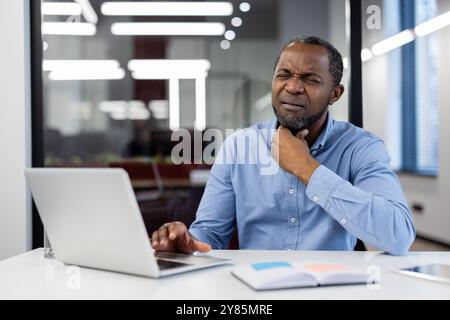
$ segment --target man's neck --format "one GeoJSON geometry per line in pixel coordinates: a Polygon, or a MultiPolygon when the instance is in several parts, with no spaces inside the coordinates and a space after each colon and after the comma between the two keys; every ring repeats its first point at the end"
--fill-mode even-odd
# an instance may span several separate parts
{"type": "MultiPolygon", "coordinates": [[[[310,127],[306,127],[309,131],[308,135],[305,138],[308,144],[308,147],[310,147],[315,143],[317,139],[325,128],[327,123],[327,120],[328,112],[325,112],[319,120],[310,127]]],[[[277,120],[277,124],[276,127],[277,129],[280,125],[280,124],[277,120]]],[[[294,132],[290,130],[293,135],[295,135],[299,132],[294,132]]]]}
{"type": "Polygon", "coordinates": [[[327,112],[310,128],[308,128],[309,132],[309,134],[304,138],[307,142],[309,147],[311,147],[316,141],[322,132],[325,128],[327,123],[328,112],[327,112]]]}

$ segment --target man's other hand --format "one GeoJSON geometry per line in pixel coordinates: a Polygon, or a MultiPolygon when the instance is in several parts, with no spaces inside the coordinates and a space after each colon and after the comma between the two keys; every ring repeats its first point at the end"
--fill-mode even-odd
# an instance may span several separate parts
{"type": "Polygon", "coordinates": [[[210,245],[206,243],[196,240],[188,231],[187,227],[181,222],[171,222],[163,225],[158,230],[154,231],[152,235],[151,242],[152,246],[155,251],[174,252],[191,253],[195,251],[204,252],[210,251],[211,249],[210,245]]]}

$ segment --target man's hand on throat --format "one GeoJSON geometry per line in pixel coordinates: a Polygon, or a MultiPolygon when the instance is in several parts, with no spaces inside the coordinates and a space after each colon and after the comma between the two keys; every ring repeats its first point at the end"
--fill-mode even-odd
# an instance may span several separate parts
{"type": "Polygon", "coordinates": [[[308,134],[310,132],[306,129],[299,131],[295,137],[287,128],[280,126],[272,138],[272,156],[278,163],[281,168],[290,173],[296,176],[306,185],[307,185],[313,173],[320,165],[310,154],[309,148],[305,138],[308,134]]]}

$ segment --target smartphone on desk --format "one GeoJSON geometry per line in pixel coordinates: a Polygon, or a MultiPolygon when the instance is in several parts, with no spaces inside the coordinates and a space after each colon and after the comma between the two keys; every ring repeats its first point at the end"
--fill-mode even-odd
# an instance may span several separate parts
{"type": "Polygon", "coordinates": [[[424,279],[437,281],[446,283],[450,285],[450,265],[437,263],[435,264],[430,264],[419,266],[415,266],[398,270],[399,273],[420,278],[424,279]]]}

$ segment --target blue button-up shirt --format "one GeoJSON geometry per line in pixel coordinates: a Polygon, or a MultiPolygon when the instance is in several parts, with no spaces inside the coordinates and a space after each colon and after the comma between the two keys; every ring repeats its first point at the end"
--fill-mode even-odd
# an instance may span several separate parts
{"type": "Polygon", "coordinates": [[[390,160],[382,140],[370,133],[347,122],[334,121],[329,113],[326,126],[310,149],[310,153],[321,165],[314,172],[306,186],[297,177],[281,169],[270,155],[272,136],[277,124],[276,119],[238,131],[226,139],[213,165],[205,191],[197,212],[196,221],[190,226],[190,232],[201,241],[209,243],[215,249],[226,249],[236,226],[241,249],[336,250],[353,250],[358,237],[366,243],[393,254],[401,255],[406,253],[415,237],[415,230],[410,212],[397,177],[389,165],[390,160]]]}

